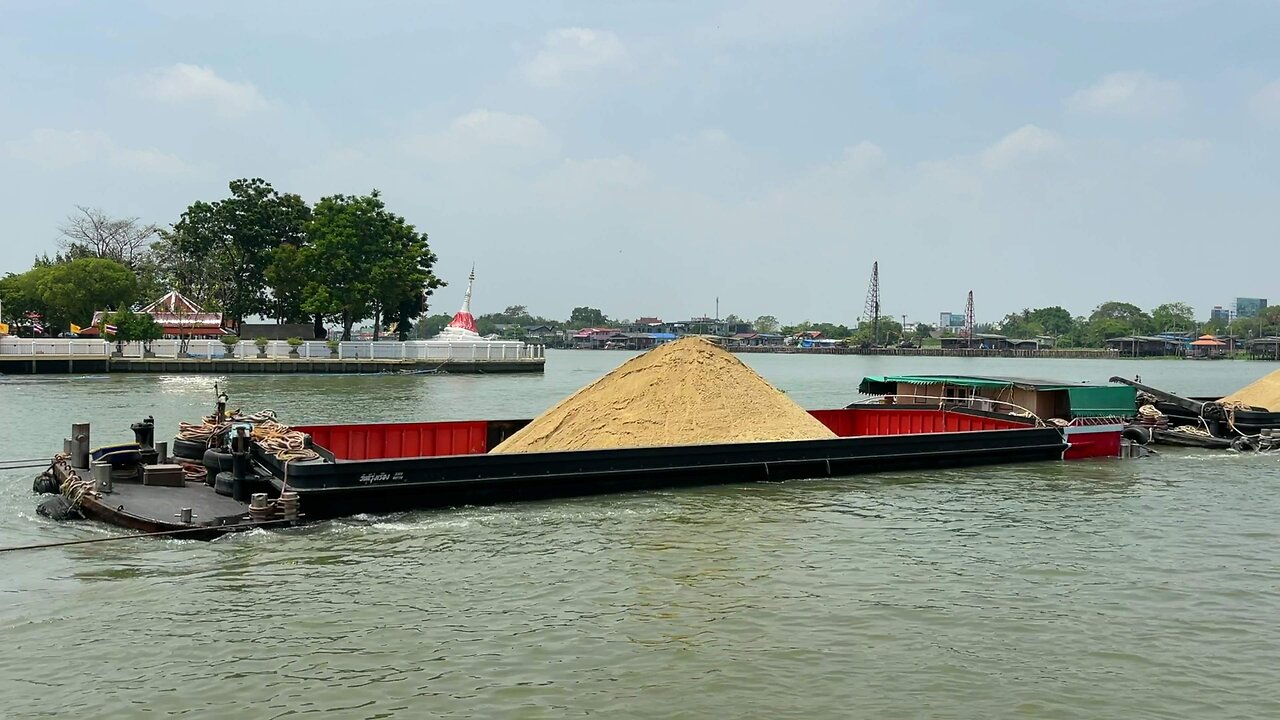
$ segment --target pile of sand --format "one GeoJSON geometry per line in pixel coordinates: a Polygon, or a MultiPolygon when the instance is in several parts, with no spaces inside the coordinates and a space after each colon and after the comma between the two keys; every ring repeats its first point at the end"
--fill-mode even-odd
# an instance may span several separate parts
{"type": "Polygon", "coordinates": [[[1265,409],[1269,411],[1280,411],[1280,369],[1267,375],[1223,398],[1221,402],[1242,402],[1250,407],[1265,409]]]}
{"type": "Polygon", "coordinates": [[[634,358],[557,404],[490,451],[494,453],[532,452],[627,447],[832,438],[830,430],[728,352],[701,338],[685,338],[660,346],[634,358]]]}

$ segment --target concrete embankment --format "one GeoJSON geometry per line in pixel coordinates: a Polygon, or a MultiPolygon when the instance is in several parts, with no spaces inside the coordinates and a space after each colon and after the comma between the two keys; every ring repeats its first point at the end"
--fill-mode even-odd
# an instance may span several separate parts
{"type": "Polygon", "coordinates": [[[540,373],[544,371],[546,358],[534,358],[495,360],[348,359],[292,358],[218,358],[127,358],[44,355],[24,356],[0,355],[0,374],[74,374],[119,373],[208,374],[287,374],[298,373],[361,374],[427,372],[457,374],[540,373]]]}

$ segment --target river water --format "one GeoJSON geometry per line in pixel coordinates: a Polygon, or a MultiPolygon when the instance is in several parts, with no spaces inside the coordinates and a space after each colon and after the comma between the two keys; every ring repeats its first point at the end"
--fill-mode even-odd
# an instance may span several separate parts
{"type": "MultiPolygon", "coordinates": [[[[282,532],[257,532],[213,542],[137,540],[0,555],[0,715],[7,718],[276,718],[497,717],[1280,718],[1280,569],[1277,562],[1277,457],[1175,450],[1139,461],[1101,460],[722,487],[356,518],[282,532]]],[[[48,456],[75,420],[94,423],[94,443],[131,439],[127,424],[151,413],[165,432],[210,410],[217,380],[246,411],[274,407],[285,422],[531,417],[629,356],[620,352],[550,352],[545,376],[0,377],[0,459],[48,456]]],[[[1033,360],[756,355],[744,359],[806,407],[839,407],[853,399],[862,374],[965,372],[1098,381],[1118,373],[1186,394],[1223,394],[1276,368],[1248,362],[1033,360]]],[[[58,525],[35,515],[30,472],[0,472],[0,546],[116,534],[92,523],[58,525]]]]}

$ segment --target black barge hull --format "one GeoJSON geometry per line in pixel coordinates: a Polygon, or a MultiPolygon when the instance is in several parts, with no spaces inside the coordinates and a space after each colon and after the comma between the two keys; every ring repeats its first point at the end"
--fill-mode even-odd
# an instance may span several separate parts
{"type": "Polygon", "coordinates": [[[1067,446],[1058,429],[1030,427],[1026,429],[841,438],[817,440],[532,453],[492,454],[351,461],[290,463],[287,468],[272,456],[256,451],[255,460],[271,472],[277,491],[286,488],[299,494],[301,510],[308,520],[370,513],[568,497],[677,487],[844,476],[889,471],[964,467],[1061,459],[1067,446]]]}

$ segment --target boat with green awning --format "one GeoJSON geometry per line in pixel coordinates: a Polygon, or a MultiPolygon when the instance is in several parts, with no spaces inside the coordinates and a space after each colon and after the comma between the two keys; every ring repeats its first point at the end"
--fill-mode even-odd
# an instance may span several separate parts
{"type": "Polygon", "coordinates": [[[864,377],[859,386],[859,393],[879,397],[883,404],[951,407],[1031,418],[1066,428],[1074,449],[1068,453],[1076,457],[1116,455],[1126,419],[1134,416],[1136,408],[1136,390],[1128,385],[1116,384],[1069,383],[1018,377],[961,375],[885,375],[864,377]]]}

